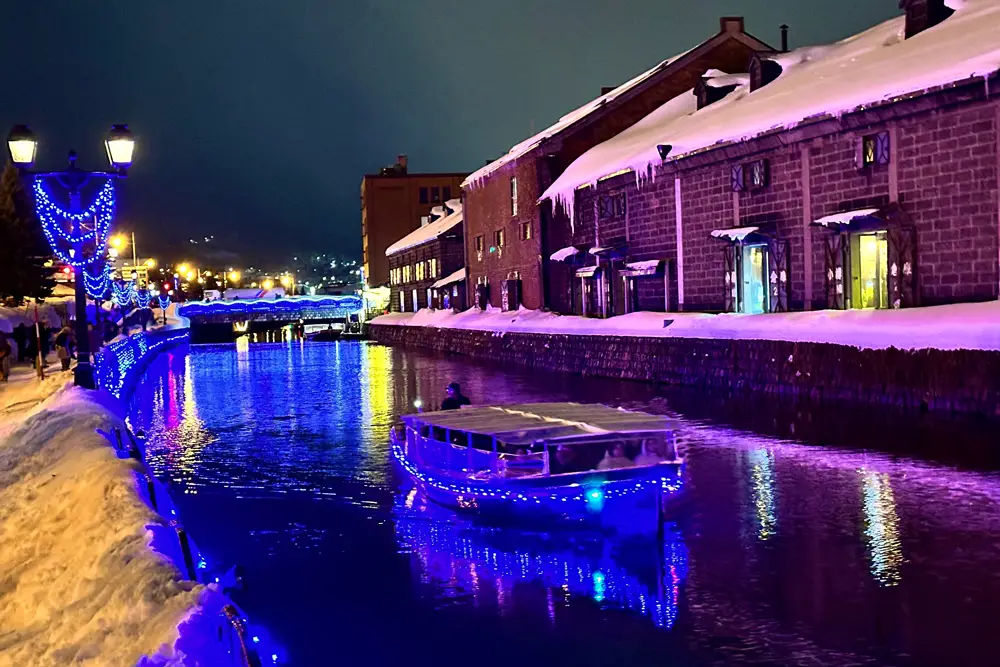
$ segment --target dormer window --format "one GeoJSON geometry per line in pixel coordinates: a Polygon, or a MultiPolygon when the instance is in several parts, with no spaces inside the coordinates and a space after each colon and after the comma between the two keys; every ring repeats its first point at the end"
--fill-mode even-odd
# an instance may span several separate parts
{"type": "Polygon", "coordinates": [[[704,77],[701,77],[695,87],[695,94],[697,97],[697,108],[701,109],[714,103],[722,99],[737,88],[737,84],[726,85],[717,87],[710,85],[709,80],[704,77]]]}
{"type": "Polygon", "coordinates": [[[906,12],[905,33],[906,40],[942,22],[953,14],[954,10],[946,5],[945,0],[900,0],[899,5],[906,12]]]}
{"type": "Polygon", "coordinates": [[[772,82],[779,77],[782,72],[782,68],[780,64],[775,61],[761,57],[759,53],[754,53],[751,59],[749,66],[750,91],[753,92],[772,82]]]}

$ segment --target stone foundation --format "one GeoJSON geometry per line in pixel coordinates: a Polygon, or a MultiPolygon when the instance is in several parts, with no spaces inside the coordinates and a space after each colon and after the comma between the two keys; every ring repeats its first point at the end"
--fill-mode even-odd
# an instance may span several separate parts
{"type": "Polygon", "coordinates": [[[383,344],[462,354],[506,364],[595,376],[654,382],[713,391],[748,391],[817,401],[894,406],[904,409],[1000,414],[1000,353],[979,351],[903,350],[865,350],[839,345],[774,341],[601,336],[514,333],[373,324],[370,329],[371,339],[383,344]]]}

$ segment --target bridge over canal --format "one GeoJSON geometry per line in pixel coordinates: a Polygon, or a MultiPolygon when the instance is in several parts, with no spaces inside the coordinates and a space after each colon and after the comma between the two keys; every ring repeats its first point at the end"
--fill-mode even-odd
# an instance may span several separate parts
{"type": "Polygon", "coordinates": [[[293,297],[198,301],[189,302],[179,306],[178,314],[190,320],[192,342],[230,342],[241,334],[274,331],[291,324],[345,324],[356,320],[364,310],[363,298],[356,296],[299,296],[293,297]]]}

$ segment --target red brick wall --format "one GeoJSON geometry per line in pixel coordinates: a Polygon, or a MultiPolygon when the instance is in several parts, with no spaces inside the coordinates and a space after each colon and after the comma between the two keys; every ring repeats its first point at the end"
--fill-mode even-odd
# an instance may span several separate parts
{"type": "Polygon", "coordinates": [[[724,243],[711,237],[711,231],[724,227],[733,226],[733,199],[728,165],[720,164],[702,168],[681,174],[682,225],[683,232],[684,310],[721,310],[724,305],[724,268],[723,255],[724,243]]]}
{"type": "MultiPolygon", "coordinates": [[[[573,245],[593,245],[595,241],[595,201],[599,195],[625,191],[627,201],[627,218],[601,221],[599,232],[601,244],[628,239],[629,261],[640,261],[657,259],[674,261],[676,257],[676,238],[674,180],[672,175],[661,176],[655,180],[645,180],[640,187],[636,185],[635,173],[629,173],[601,182],[597,186],[578,191],[576,197],[576,220],[573,238],[573,245]]],[[[640,310],[662,310],[664,306],[664,289],[662,276],[638,279],[636,285],[640,310]]],[[[675,309],[677,301],[676,273],[670,278],[670,302],[675,309]]]]}
{"type": "Polygon", "coordinates": [[[960,108],[916,118],[899,125],[899,188],[904,207],[917,226],[918,278],[924,304],[952,301],[991,299],[997,296],[998,277],[997,106],[993,104],[979,104],[972,107],[960,108]]]}
{"type": "Polygon", "coordinates": [[[468,260],[468,284],[472,295],[479,277],[486,276],[490,286],[491,304],[498,308],[501,304],[500,283],[516,270],[522,279],[522,297],[524,306],[531,309],[543,308],[543,287],[541,277],[541,254],[539,208],[536,203],[540,194],[534,158],[526,157],[504,167],[493,174],[480,185],[464,190],[464,215],[466,222],[466,245],[468,260]],[[518,216],[511,215],[511,178],[516,175],[518,182],[518,216]],[[505,246],[492,254],[489,249],[494,246],[494,232],[503,228],[506,236],[505,246]],[[532,239],[521,240],[519,226],[523,221],[532,225],[532,239]],[[480,257],[474,248],[476,235],[483,235],[484,251],[480,257]]]}
{"type": "MultiPolygon", "coordinates": [[[[805,279],[801,249],[803,245],[803,200],[801,152],[797,145],[768,155],[770,185],[763,190],[742,192],[738,194],[740,224],[750,224],[760,217],[774,218],[778,237],[789,240],[791,249],[790,266],[789,309],[802,310],[804,303],[805,279]]],[[[731,165],[723,165],[725,178],[731,179],[731,165]]],[[[723,242],[716,241],[717,246],[723,242]]]]}
{"type": "MultiPolygon", "coordinates": [[[[845,209],[891,199],[891,172],[896,169],[898,198],[917,230],[917,283],[922,305],[997,298],[1000,279],[998,272],[998,182],[997,104],[981,102],[916,114],[885,124],[813,139],[731,160],[691,167],[684,161],[669,166],[680,175],[682,188],[685,310],[721,310],[724,304],[723,242],[710,237],[711,230],[742,225],[765,216],[776,221],[778,235],[790,241],[790,309],[805,308],[807,279],[811,280],[811,307],[825,308],[824,230],[809,227],[812,275],[805,276],[805,216],[811,220],[845,209]],[[733,194],[731,187],[731,164],[767,158],[771,183],[762,191],[733,194]],[[892,129],[891,164],[859,169],[856,163],[861,136],[892,129]],[[804,215],[802,147],[808,151],[810,212],[804,215]]],[[[636,186],[632,173],[577,192],[574,243],[594,243],[594,200],[599,194],[622,189],[628,193],[630,261],[676,257],[674,173],[662,168],[655,181],[636,186]]],[[[662,299],[662,286],[643,281],[639,294],[644,305],[662,299]]],[[[601,226],[601,243],[624,236],[624,222],[614,221],[601,226]]],[[[673,280],[672,302],[676,304],[676,284],[673,280]]]]}

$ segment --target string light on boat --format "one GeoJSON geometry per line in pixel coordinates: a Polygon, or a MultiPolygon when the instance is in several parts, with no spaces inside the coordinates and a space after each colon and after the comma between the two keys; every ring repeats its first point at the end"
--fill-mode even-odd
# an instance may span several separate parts
{"type": "MultiPolygon", "coordinates": [[[[545,501],[576,502],[591,503],[590,495],[595,492],[595,487],[585,488],[576,485],[553,491],[540,491],[527,493],[509,490],[495,490],[486,486],[470,486],[446,479],[442,479],[421,471],[407,458],[400,444],[394,444],[391,449],[392,454],[409,474],[431,488],[459,495],[464,495],[482,499],[508,500],[517,503],[534,503],[540,505],[545,501]]],[[[610,499],[626,497],[642,492],[647,492],[658,487],[668,494],[678,493],[683,486],[682,474],[679,467],[668,474],[643,480],[620,480],[603,482],[597,492],[602,504],[610,499]]]]}
{"type": "Polygon", "coordinates": [[[138,308],[145,309],[149,307],[150,301],[152,296],[148,289],[144,289],[135,291],[135,298],[138,308]]]}
{"type": "Polygon", "coordinates": [[[86,266],[105,253],[111,224],[115,210],[115,193],[113,180],[108,179],[92,204],[80,213],[71,213],[52,201],[41,178],[36,178],[33,183],[36,213],[48,242],[53,251],[60,260],[76,268],[86,266]],[[82,223],[93,220],[93,228],[76,234],[67,231],[64,227],[65,222],[82,223]],[[76,257],[75,248],[80,246],[94,244],[93,254],[76,257]]]}

